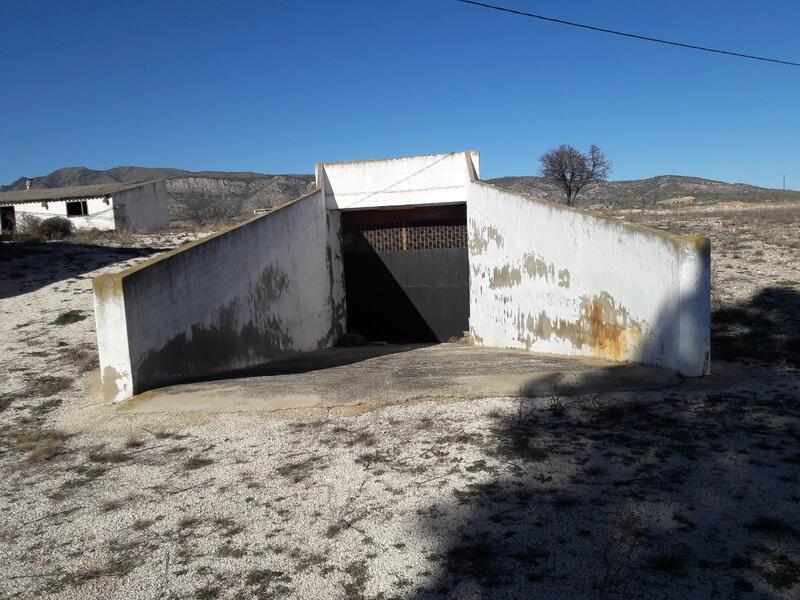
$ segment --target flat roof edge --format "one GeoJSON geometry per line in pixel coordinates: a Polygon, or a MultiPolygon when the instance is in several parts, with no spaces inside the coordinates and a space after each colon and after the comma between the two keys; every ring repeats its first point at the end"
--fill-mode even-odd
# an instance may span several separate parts
{"type": "Polygon", "coordinates": [[[26,190],[19,190],[0,192],[0,205],[24,204],[38,202],[53,202],[75,200],[80,200],[103,197],[149,185],[167,181],[164,179],[153,179],[141,181],[122,183],[92,184],[81,186],[74,186],[51,188],[38,188],[26,190]]]}
{"type": "Polygon", "coordinates": [[[480,153],[473,149],[471,150],[461,150],[448,152],[414,155],[395,156],[380,158],[357,160],[343,161],[323,162],[315,163],[315,168],[320,167],[330,166],[349,165],[365,163],[386,162],[409,159],[428,158],[451,156],[462,154],[480,153]]]}

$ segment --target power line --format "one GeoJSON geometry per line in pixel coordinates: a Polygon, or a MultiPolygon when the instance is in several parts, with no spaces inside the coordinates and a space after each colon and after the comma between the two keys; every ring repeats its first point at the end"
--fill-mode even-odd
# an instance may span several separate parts
{"type": "Polygon", "coordinates": [[[800,68],[800,63],[778,59],[752,55],[677,42],[645,36],[589,25],[573,22],[509,8],[470,0],[456,0],[459,2],[506,13],[533,18],[550,22],[634,39],[707,52],[786,65],[800,68]]]}

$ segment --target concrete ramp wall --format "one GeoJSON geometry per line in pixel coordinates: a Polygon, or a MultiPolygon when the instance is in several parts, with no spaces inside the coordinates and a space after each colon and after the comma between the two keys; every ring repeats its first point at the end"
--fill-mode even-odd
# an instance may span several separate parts
{"type": "Polygon", "coordinates": [[[638,362],[672,368],[689,377],[709,373],[710,281],[710,250],[707,238],[678,236],[619,222],[597,215],[511,193],[472,178],[467,204],[470,272],[470,330],[479,345],[529,349],[540,352],[638,362]]]}
{"type": "Polygon", "coordinates": [[[207,378],[228,371],[256,366],[288,352],[316,350],[331,346],[344,327],[345,313],[338,220],[329,222],[322,191],[317,191],[238,226],[116,274],[101,275],[94,280],[95,308],[103,390],[107,399],[118,401],[151,388],[179,382],[207,378]]]}

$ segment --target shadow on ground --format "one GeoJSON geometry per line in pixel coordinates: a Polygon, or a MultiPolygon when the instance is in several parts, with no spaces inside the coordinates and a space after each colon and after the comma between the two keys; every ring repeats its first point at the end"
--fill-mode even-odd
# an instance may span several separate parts
{"type": "Polygon", "coordinates": [[[712,314],[712,348],[716,356],[724,360],[751,360],[791,366],[800,368],[800,295],[795,289],[787,287],[765,287],[747,303],[719,309],[712,314]]]}
{"type": "Polygon", "coordinates": [[[146,257],[165,250],[161,248],[116,247],[63,242],[0,242],[0,299],[13,297],[23,293],[28,293],[59,281],[80,276],[100,268],[134,258],[146,257]]]}
{"type": "Polygon", "coordinates": [[[555,395],[543,402],[520,399],[515,415],[498,417],[489,431],[466,432],[450,442],[457,445],[457,456],[474,456],[457,467],[463,473],[448,506],[432,505],[418,511],[421,527],[432,548],[428,557],[439,575],[416,594],[415,598],[664,598],[797,597],[800,581],[800,378],[792,366],[797,366],[798,293],[784,288],[766,288],[746,305],[714,312],[714,359],[759,361],[759,375],[748,381],[740,381],[724,392],[682,386],[656,396],[639,393],[589,396],[572,400],[555,395]]]}
{"type": "Polygon", "coordinates": [[[378,344],[353,347],[335,347],[319,351],[290,353],[263,364],[250,367],[194,377],[183,377],[162,388],[185,384],[233,380],[271,376],[310,373],[358,363],[379,357],[410,352],[418,349],[436,345],[432,343],[421,343],[417,344],[378,344]]]}

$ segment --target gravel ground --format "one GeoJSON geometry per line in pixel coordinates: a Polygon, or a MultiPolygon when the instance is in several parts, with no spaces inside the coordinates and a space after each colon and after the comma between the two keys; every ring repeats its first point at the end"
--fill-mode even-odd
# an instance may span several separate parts
{"type": "Polygon", "coordinates": [[[797,598],[800,590],[800,381],[797,349],[800,281],[800,206],[784,211],[651,212],[621,217],[710,234],[714,248],[715,306],[713,377],[662,391],[528,399],[489,398],[462,403],[396,406],[356,416],[306,422],[271,419],[259,414],[121,415],[88,427],[82,417],[93,409],[85,389],[97,366],[90,277],[139,260],[186,238],[189,234],[101,239],[102,246],[55,243],[0,247],[0,557],[0,597],[117,598],[606,598],[797,598]]]}

